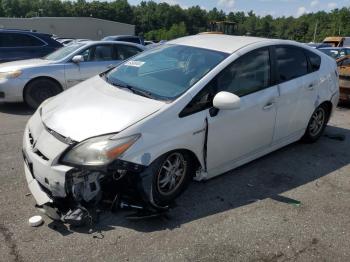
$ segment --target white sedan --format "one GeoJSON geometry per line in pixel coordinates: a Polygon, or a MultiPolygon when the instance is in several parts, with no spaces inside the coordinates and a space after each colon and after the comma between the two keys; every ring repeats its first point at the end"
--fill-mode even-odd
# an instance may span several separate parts
{"type": "Polygon", "coordinates": [[[72,212],[81,216],[89,207],[94,206],[106,196],[135,191],[149,208],[162,209],[182,193],[192,179],[203,180],[212,178],[298,140],[302,139],[307,142],[314,142],[320,137],[338,101],[339,93],[337,70],[335,60],[307,46],[291,41],[209,34],[185,37],[171,41],[154,49],[143,52],[123,63],[110,72],[96,76],[44,102],[35,113],[26,126],[23,143],[24,167],[29,187],[39,207],[54,218],[70,221],[72,212]]]}
{"type": "Polygon", "coordinates": [[[72,86],[102,72],[114,67],[124,60],[143,51],[146,47],[139,45],[127,42],[105,41],[88,41],[84,42],[77,42],[61,48],[43,58],[32,59],[16,61],[0,64],[0,102],[25,102],[31,107],[36,109],[44,100],[59,93],[72,86]]]}

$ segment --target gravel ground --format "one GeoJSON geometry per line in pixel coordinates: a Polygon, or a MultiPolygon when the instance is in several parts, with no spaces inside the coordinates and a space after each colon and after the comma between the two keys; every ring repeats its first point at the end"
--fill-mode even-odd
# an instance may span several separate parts
{"type": "Polygon", "coordinates": [[[22,133],[26,122],[32,112],[20,104],[0,105],[0,261],[190,261],[350,261],[350,106],[337,109],[326,130],[326,134],[346,136],[344,142],[325,136],[316,143],[311,145],[296,143],[219,177],[203,183],[194,182],[177,202],[177,207],[170,212],[168,218],[161,218],[138,221],[129,221],[125,219],[126,211],[114,214],[103,213],[100,221],[93,231],[89,232],[88,228],[74,229],[53,222],[44,216],[45,224],[37,228],[28,227],[28,218],[39,213],[34,207],[34,201],[27,188],[24,175],[21,154],[22,133]]]}

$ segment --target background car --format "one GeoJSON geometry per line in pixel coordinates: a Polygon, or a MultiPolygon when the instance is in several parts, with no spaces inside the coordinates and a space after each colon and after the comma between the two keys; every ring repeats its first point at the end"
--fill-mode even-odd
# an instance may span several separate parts
{"type": "Polygon", "coordinates": [[[347,55],[350,55],[350,48],[338,47],[326,47],[322,48],[318,48],[318,50],[322,52],[335,59],[337,59],[347,55]]]}
{"type": "Polygon", "coordinates": [[[337,59],[337,63],[339,71],[339,80],[340,96],[340,100],[343,101],[350,101],[350,55],[337,59]]]}
{"type": "Polygon", "coordinates": [[[0,29],[0,63],[11,61],[34,58],[42,57],[58,49],[63,46],[62,44],[52,38],[52,35],[30,31],[22,30],[14,30],[0,29]]]}
{"type": "Polygon", "coordinates": [[[66,89],[97,74],[115,66],[124,60],[144,50],[144,46],[126,42],[104,41],[92,41],[71,44],[56,51],[41,59],[34,59],[17,61],[6,63],[0,65],[0,102],[26,102],[30,107],[35,108],[43,101],[49,97],[53,96],[66,89]]]}
{"type": "Polygon", "coordinates": [[[134,43],[138,44],[145,45],[144,41],[141,37],[129,35],[116,35],[114,36],[109,36],[105,37],[102,39],[100,40],[107,41],[121,41],[134,43]]]}
{"type": "Polygon", "coordinates": [[[323,43],[315,43],[312,42],[308,43],[304,43],[310,47],[317,49],[320,48],[328,47],[332,47],[332,46],[331,44],[323,43]]]}

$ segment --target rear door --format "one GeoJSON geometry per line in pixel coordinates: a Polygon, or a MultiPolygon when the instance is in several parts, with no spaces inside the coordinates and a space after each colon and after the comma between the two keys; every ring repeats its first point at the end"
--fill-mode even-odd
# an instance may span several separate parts
{"type": "Polygon", "coordinates": [[[276,127],[273,140],[275,144],[296,135],[304,129],[305,129],[312,113],[314,110],[317,97],[317,88],[320,82],[320,78],[317,70],[310,72],[307,54],[306,55],[307,50],[299,47],[287,45],[275,46],[276,69],[279,93],[279,97],[277,100],[277,108],[276,127]]]}

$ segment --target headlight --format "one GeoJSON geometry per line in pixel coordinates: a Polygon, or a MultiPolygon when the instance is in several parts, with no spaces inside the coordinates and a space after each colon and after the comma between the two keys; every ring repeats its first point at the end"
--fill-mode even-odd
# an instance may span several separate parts
{"type": "Polygon", "coordinates": [[[128,148],[134,144],[141,135],[139,134],[131,136],[115,139],[112,138],[116,135],[110,135],[93,138],[84,141],[75,146],[63,156],[62,162],[69,164],[77,165],[96,166],[101,166],[109,164],[123,154],[128,148]]]}
{"type": "Polygon", "coordinates": [[[20,70],[13,70],[15,71],[1,72],[0,73],[0,79],[6,79],[15,78],[19,77],[22,73],[22,71],[20,70]]]}

